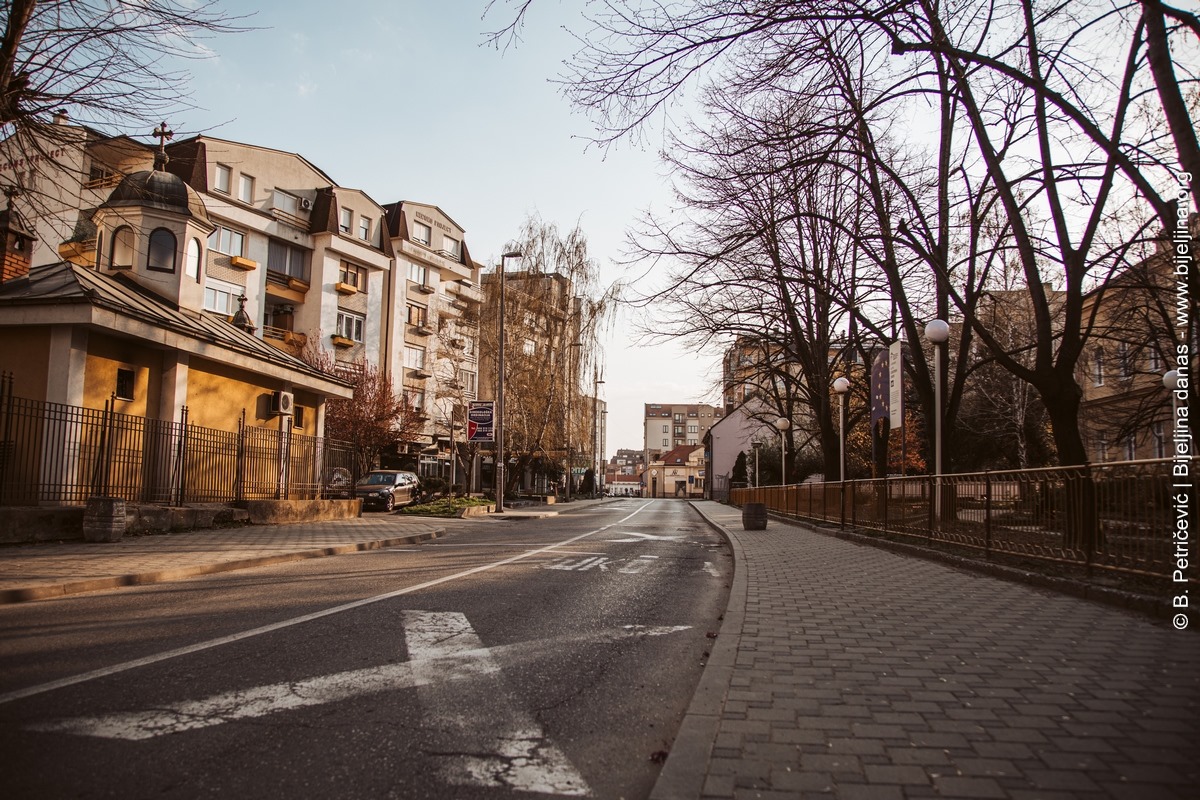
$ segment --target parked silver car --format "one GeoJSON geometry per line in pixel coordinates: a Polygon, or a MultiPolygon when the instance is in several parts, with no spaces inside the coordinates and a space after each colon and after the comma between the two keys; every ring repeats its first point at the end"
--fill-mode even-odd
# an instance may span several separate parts
{"type": "Polygon", "coordinates": [[[419,492],[419,477],[413,472],[397,470],[374,470],[362,477],[355,486],[355,496],[362,500],[364,508],[372,508],[379,507],[386,511],[391,511],[398,505],[406,504],[415,500],[419,492]]]}

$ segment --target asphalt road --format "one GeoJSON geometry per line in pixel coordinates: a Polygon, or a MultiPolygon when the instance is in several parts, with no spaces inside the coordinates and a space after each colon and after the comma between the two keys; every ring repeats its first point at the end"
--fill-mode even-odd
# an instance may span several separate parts
{"type": "Polygon", "coordinates": [[[247,797],[494,798],[544,795],[638,798],[648,796],[698,680],[727,598],[732,565],[727,547],[687,503],[628,499],[546,519],[474,524],[428,543],[135,589],[0,607],[0,795],[7,797],[247,797]]]}

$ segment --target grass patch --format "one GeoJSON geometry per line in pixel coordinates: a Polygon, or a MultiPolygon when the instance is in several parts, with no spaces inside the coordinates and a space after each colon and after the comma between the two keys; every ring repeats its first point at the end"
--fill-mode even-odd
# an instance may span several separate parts
{"type": "Polygon", "coordinates": [[[480,498],[458,497],[442,497],[429,502],[417,504],[411,504],[399,510],[399,514],[442,517],[455,517],[462,508],[491,505],[495,502],[480,498]]]}

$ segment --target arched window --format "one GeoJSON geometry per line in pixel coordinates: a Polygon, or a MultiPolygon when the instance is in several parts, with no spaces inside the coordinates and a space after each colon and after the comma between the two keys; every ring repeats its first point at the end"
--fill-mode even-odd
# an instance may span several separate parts
{"type": "Polygon", "coordinates": [[[103,261],[104,257],[104,241],[103,230],[99,230],[97,234],[95,255],[95,266],[98,270],[104,267],[103,261]]]}
{"type": "Polygon", "coordinates": [[[112,269],[132,269],[135,251],[135,242],[133,229],[128,226],[122,226],[113,233],[108,266],[112,269]]]}
{"type": "Polygon", "coordinates": [[[150,234],[147,258],[147,269],[154,271],[174,272],[176,257],[176,238],[172,232],[164,228],[157,228],[150,234]]]}
{"type": "Polygon", "coordinates": [[[197,282],[201,282],[200,267],[202,249],[198,239],[192,238],[188,243],[186,254],[185,268],[185,272],[188,277],[194,278],[197,282]]]}

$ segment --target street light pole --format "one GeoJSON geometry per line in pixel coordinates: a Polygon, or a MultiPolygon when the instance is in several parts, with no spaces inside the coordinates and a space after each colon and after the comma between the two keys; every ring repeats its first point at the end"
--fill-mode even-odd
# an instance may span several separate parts
{"type": "Polygon", "coordinates": [[[775,427],[780,431],[781,451],[781,486],[787,485],[786,476],[786,431],[790,429],[791,425],[790,420],[785,417],[780,417],[775,422],[775,427]]]}
{"type": "Polygon", "coordinates": [[[504,394],[505,372],[504,362],[505,346],[505,259],[510,258],[521,258],[521,251],[511,251],[502,255],[498,266],[499,272],[499,303],[497,377],[497,396],[495,429],[496,441],[496,461],[494,471],[494,478],[496,498],[496,509],[498,513],[504,511],[505,479],[504,427],[504,394]]]}
{"type": "Polygon", "coordinates": [[[840,482],[844,484],[846,475],[845,446],[846,439],[845,432],[845,398],[850,386],[849,380],[844,377],[839,377],[833,382],[833,387],[838,396],[839,422],[839,460],[840,482]]]}
{"type": "Polygon", "coordinates": [[[942,370],[942,348],[949,337],[949,324],[943,320],[933,319],[925,327],[924,332],[926,339],[934,345],[935,422],[934,463],[935,478],[934,495],[935,510],[934,519],[936,527],[940,529],[942,513],[942,449],[942,385],[943,381],[942,370]]]}
{"type": "Polygon", "coordinates": [[[605,382],[598,378],[598,367],[594,365],[593,387],[593,427],[592,436],[591,459],[593,474],[592,497],[595,498],[598,481],[598,471],[597,467],[598,457],[599,433],[598,410],[598,386],[605,382]]]}

